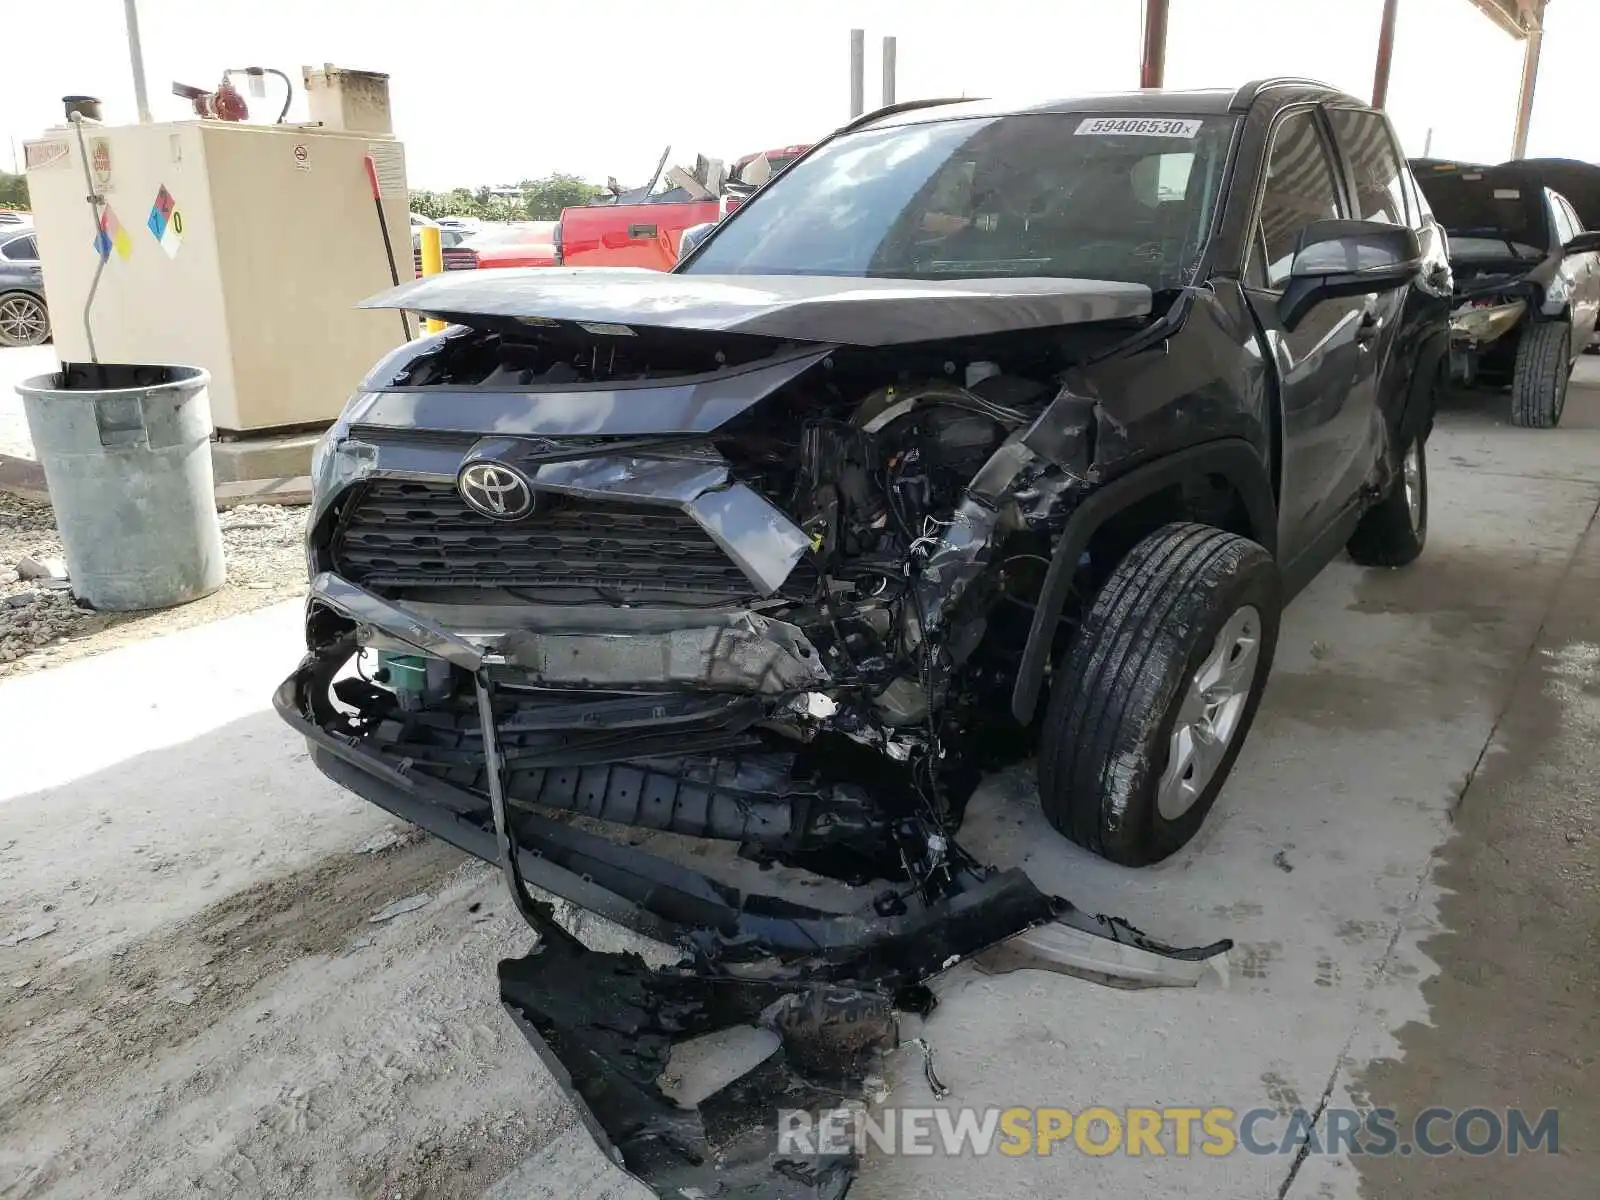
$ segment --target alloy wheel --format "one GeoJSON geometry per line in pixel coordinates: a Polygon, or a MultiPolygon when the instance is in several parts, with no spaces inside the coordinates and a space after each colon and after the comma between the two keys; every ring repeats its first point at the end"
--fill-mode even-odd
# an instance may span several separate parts
{"type": "Polygon", "coordinates": [[[16,346],[30,346],[42,343],[48,334],[49,325],[47,313],[42,304],[30,296],[14,295],[0,299],[0,344],[16,346]]]}
{"type": "Polygon", "coordinates": [[[1423,488],[1421,476],[1420,447],[1418,441],[1413,441],[1404,457],[1402,467],[1404,493],[1412,531],[1420,530],[1423,517],[1423,488]]]}
{"type": "Polygon", "coordinates": [[[1157,807],[1161,816],[1169,822],[1181,818],[1199,799],[1216,774],[1240,726],[1252,690],[1260,657],[1262,620],[1257,608],[1247,605],[1235,611],[1223,625],[1207,655],[1191,677],[1176,718],[1170,740],[1167,766],[1158,785],[1157,807]]]}

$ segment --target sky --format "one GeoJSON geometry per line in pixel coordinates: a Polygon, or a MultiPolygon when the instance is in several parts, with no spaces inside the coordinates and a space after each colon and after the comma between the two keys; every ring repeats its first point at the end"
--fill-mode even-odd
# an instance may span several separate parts
{"type": "MultiPolygon", "coordinates": [[[[867,106],[880,97],[880,37],[897,37],[899,100],[957,94],[1035,99],[1137,87],[1142,0],[805,0],[698,0],[681,6],[646,0],[561,3],[555,0],[137,0],[154,119],[182,119],[189,110],[170,90],[174,80],[213,88],[224,67],[271,66],[286,71],[298,84],[290,120],[306,115],[298,87],[301,65],[326,63],[390,73],[395,131],[405,144],[411,186],[433,188],[506,183],[558,171],[641,184],[668,143],[677,162],[701,153],[731,161],[743,153],[819,138],[849,117],[849,29],[867,31],[867,106]]],[[[1499,161],[1510,154],[1522,48],[1465,0],[1401,0],[1389,108],[1408,154],[1499,161]]],[[[1306,75],[1370,96],[1382,0],[1171,0],[1167,86],[1224,86],[1267,75],[1306,75]]],[[[108,124],[136,121],[122,0],[0,0],[7,52],[0,73],[0,166],[60,116],[62,94],[101,96],[108,124]]],[[[1600,133],[1590,81],[1600,40],[1600,2],[1551,0],[1528,153],[1600,160],[1600,133]]],[[[274,93],[252,104],[256,117],[276,115],[274,93]]]]}

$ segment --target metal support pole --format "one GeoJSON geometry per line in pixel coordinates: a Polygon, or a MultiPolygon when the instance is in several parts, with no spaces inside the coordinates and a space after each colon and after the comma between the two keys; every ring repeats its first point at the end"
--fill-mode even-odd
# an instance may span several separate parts
{"type": "Polygon", "coordinates": [[[896,37],[886,35],[882,40],[882,104],[886,107],[895,103],[896,99],[896,37]]]}
{"type": "Polygon", "coordinates": [[[1398,0],[1384,0],[1375,70],[1372,99],[1373,108],[1385,107],[1390,79],[1398,4],[1398,0]]]}
{"type": "Polygon", "coordinates": [[[864,30],[852,29],[850,33],[850,119],[854,119],[864,114],[864,30]]]}
{"type": "Polygon", "coordinates": [[[138,117],[141,123],[149,123],[153,120],[149,105],[136,4],[136,0],[124,0],[126,29],[138,117]]]}
{"type": "MultiPolygon", "coordinates": [[[[91,168],[89,152],[84,139],[82,114],[74,111],[69,118],[74,128],[82,162],[87,192],[86,200],[91,208],[96,229],[94,244],[97,251],[98,261],[86,298],[82,316],[84,332],[92,364],[100,365],[91,323],[91,313],[104,270],[112,248],[106,236],[102,210],[104,198],[96,189],[91,168]]],[[[100,374],[101,387],[106,386],[105,375],[104,370],[100,374]]]]}
{"type": "Polygon", "coordinates": [[[1536,27],[1527,33],[1512,156],[1513,160],[1526,157],[1527,144],[1540,60],[1542,41],[1542,28],[1536,27]]]}
{"type": "Polygon", "coordinates": [[[1144,13],[1143,46],[1140,71],[1140,88],[1161,88],[1164,84],[1164,69],[1169,10],[1169,0],[1146,0],[1144,13]]]}

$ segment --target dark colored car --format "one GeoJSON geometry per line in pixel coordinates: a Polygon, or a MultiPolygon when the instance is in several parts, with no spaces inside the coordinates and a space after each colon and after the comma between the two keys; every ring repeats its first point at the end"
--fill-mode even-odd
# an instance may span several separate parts
{"type": "Polygon", "coordinates": [[[0,226],[0,347],[40,345],[50,338],[50,321],[45,296],[42,270],[33,228],[29,225],[0,226]]]}
{"type": "Polygon", "coordinates": [[[964,101],[900,105],[860,120],[817,145],[727,218],[669,273],[611,270],[446,273],[369,300],[453,323],[380,362],[322,443],[314,466],[306,656],[275,698],[327,776],[507,871],[518,907],[545,934],[547,953],[502,967],[502,992],[536,1047],[564,1064],[630,1168],[660,1186],[735,1185],[654,1089],[655,1058],[669,1042],[787,998],[802,1009],[777,1022],[793,1064],[831,1028],[820,980],[871,1007],[991,944],[1047,924],[1161,953],[1150,938],[1038,892],[1022,871],[984,868],[953,839],[982,772],[1035,755],[1044,813],[1066,837],[1133,866],[1170,856],[1201,827],[1244,741],[1270,670],[1283,604],[1343,549],[1363,565],[1400,567],[1422,551],[1427,525],[1425,447],[1448,346],[1449,266],[1385,117],[1358,100],[1309,81],[1275,80],[1229,90],[1099,96],[1017,109],[964,101]],[[618,826],[736,842],[745,854],[850,881],[890,881],[857,912],[747,891],[598,832],[618,826]],[[524,882],[685,950],[687,966],[664,975],[563,939],[524,882]]]}
{"type": "Polygon", "coordinates": [[[1593,343],[1600,314],[1600,233],[1591,230],[1600,224],[1600,168],[1584,163],[1545,159],[1513,161],[1494,166],[1421,159],[1412,164],[1432,212],[1447,233],[1458,304],[1452,320],[1452,376],[1461,382],[1510,386],[1513,424],[1553,428],[1561,419],[1569,379],[1578,355],[1593,343]]]}

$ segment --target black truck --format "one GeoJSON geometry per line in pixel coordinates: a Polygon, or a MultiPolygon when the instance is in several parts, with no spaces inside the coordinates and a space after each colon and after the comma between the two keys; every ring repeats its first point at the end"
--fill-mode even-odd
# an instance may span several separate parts
{"type": "MultiPolygon", "coordinates": [[[[444,274],[368,300],[451,322],[378,364],[317,451],[305,655],[275,699],[323,772],[371,801],[500,866],[544,949],[501,969],[505,1001],[540,1053],[563,1068],[626,1164],[666,1195],[740,1163],[769,1183],[770,1155],[706,1149],[733,1091],[687,1116],[663,1100],[649,1070],[673,1038],[760,1014],[783,1035],[787,1073],[762,1088],[806,1088],[816,1062],[918,991],[925,978],[1020,932],[1068,928],[1131,952],[1194,961],[1227,945],[1180,951],[1037,890],[1022,871],[987,868],[955,840],[966,802],[984,771],[1033,756],[1045,814],[1072,841],[1130,867],[1170,856],[1200,828],[1244,742],[1271,666],[1282,606],[1339,552],[1377,568],[1405,566],[1422,551],[1427,525],[1425,449],[1448,352],[1451,276],[1445,248],[1383,114],[1325,85],[1283,78],[1227,90],[1128,93],[1013,108],[972,101],[905,103],[866,116],[818,144],[711,231],[670,273],[596,269],[444,274]],[[747,856],[865,885],[872,898],[850,911],[754,892],[635,846],[644,830],[726,840],[747,856]],[[654,973],[633,958],[587,950],[552,922],[551,894],[683,950],[686,965],[654,973]]],[[[851,1162],[818,1159],[804,1189],[749,1194],[830,1195],[851,1162]]]]}

